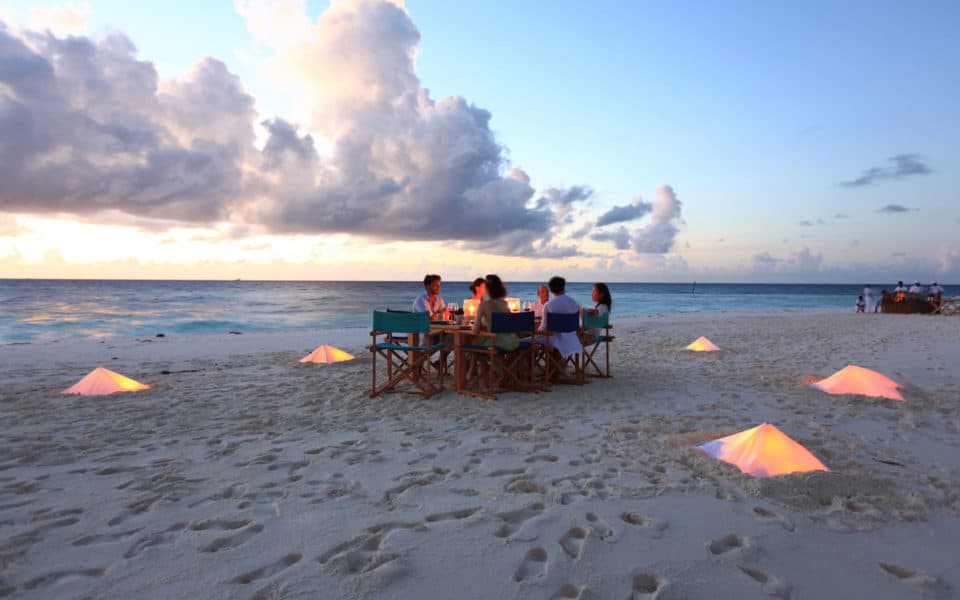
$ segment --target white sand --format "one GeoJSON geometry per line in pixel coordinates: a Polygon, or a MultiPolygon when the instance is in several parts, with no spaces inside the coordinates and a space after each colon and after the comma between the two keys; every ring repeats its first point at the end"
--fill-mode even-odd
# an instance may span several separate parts
{"type": "Polygon", "coordinates": [[[640,317],[617,322],[613,364],[615,378],[534,395],[506,394],[493,403],[446,392],[427,401],[411,396],[367,397],[370,369],[364,330],[168,337],[151,341],[73,341],[0,347],[0,597],[109,598],[871,598],[952,597],[960,586],[960,318],[787,311],[760,316],[734,312],[640,317]],[[833,472],[757,480],[690,449],[691,445],[757,425],[768,420],[817,455],[833,472]],[[810,376],[827,376],[849,363],[871,368],[905,384],[905,402],[827,395],[805,385],[810,376]],[[99,364],[155,386],[151,391],[105,397],[65,397],[58,393],[99,364]],[[299,364],[296,360],[323,342],[360,354],[361,360],[328,366],[299,364]],[[682,349],[703,334],[726,350],[718,354],[697,354],[682,349]]]}

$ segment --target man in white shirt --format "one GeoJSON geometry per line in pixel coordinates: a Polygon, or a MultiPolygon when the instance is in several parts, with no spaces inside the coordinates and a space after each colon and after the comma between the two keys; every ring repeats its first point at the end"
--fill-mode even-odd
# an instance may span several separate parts
{"type": "MultiPolygon", "coordinates": [[[[540,330],[545,331],[548,323],[550,314],[579,314],[581,308],[578,302],[565,294],[565,281],[563,277],[555,276],[550,279],[548,286],[553,298],[544,305],[543,314],[540,330]]],[[[582,352],[583,349],[576,330],[552,335],[551,341],[551,347],[557,350],[563,358],[582,352]]]]}
{"type": "Polygon", "coordinates": [[[923,287],[921,286],[919,281],[915,281],[915,283],[910,287],[909,292],[912,296],[914,294],[919,295],[923,295],[923,287]]]}
{"type": "Polygon", "coordinates": [[[429,312],[431,320],[446,320],[449,315],[446,309],[445,301],[439,296],[441,288],[441,276],[434,274],[429,274],[424,277],[423,284],[426,291],[421,294],[414,300],[412,308],[413,312],[429,312]]]}
{"type": "Polygon", "coordinates": [[[928,289],[928,294],[935,296],[938,300],[941,297],[945,290],[934,280],[931,285],[928,289]]]}
{"type": "Polygon", "coordinates": [[[546,285],[540,285],[537,290],[538,300],[531,303],[530,307],[537,318],[543,318],[543,309],[549,298],[549,291],[546,285]]]}

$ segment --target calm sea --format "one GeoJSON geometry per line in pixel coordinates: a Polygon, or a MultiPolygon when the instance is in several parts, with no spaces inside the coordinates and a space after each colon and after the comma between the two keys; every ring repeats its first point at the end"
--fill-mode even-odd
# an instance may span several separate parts
{"type": "MultiPolygon", "coordinates": [[[[303,328],[368,327],[372,310],[379,308],[409,309],[414,297],[423,291],[420,282],[307,282],[56,280],[7,280],[0,280],[0,343],[56,339],[68,337],[152,336],[156,334],[239,331],[243,332],[303,328]]],[[[863,285],[696,284],[611,283],[615,314],[625,314],[743,309],[853,307],[863,285]]],[[[444,282],[441,294],[448,302],[469,298],[468,282],[444,282]]],[[[538,283],[508,283],[509,293],[526,301],[535,299],[538,283]]],[[[569,283],[567,292],[586,306],[592,306],[590,299],[592,283],[569,283]]],[[[960,295],[958,286],[949,286],[946,295],[960,295]]],[[[896,284],[874,286],[878,297],[881,288],[892,289],[896,284]]]]}

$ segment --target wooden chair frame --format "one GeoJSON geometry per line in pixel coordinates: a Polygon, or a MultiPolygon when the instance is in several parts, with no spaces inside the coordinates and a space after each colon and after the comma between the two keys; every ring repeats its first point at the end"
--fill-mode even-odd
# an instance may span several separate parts
{"type": "Polygon", "coordinates": [[[410,313],[374,311],[370,350],[372,357],[372,379],[370,397],[375,397],[383,393],[400,392],[416,393],[427,398],[443,390],[441,369],[431,369],[430,355],[444,348],[439,333],[430,333],[429,313],[410,313]],[[378,355],[385,360],[386,381],[381,385],[377,385],[378,355]],[[405,382],[410,385],[400,387],[405,382]],[[384,341],[377,341],[382,336],[384,341]]]}
{"type": "Polygon", "coordinates": [[[460,393],[492,400],[496,400],[496,393],[501,390],[509,390],[529,392],[537,391],[533,382],[534,346],[531,338],[535,329],[535,319],[532,312],[519,313],[492,313],[490,331],[471,335],[475,338],[482,338],[485,343],[461,344],[455,348],[457,364],[464,365],[468,352],[484,356],[489,360],[486,390],[472,390],[468,388],[466,380],[458,382],[458,389],[460,393]],[[504,333],[515,333],[521,338],[520,345],[515,350],[505,350],[495,346],[496,335],[504,333]]]}
{"type": "Polygon", "coordinates": [[[543,377],[542,388],[549,391],[553,382],[554,373],[565,373],[567,365],[572,365],[574,369],[574,379],[566,378],[557,379],[556,383],[582,385],[585,381],[582,357],[582,352],[575,353],[566,357],[555,355],[552,340],[553,336],[560,333],[578,332],[580,325],[580,313],[547,313],[545,317],[546,321],[545,329],[540,333],[544,334],[543,342],[538,351],[538,362],[542,367],[543,377]]]}
{"type": "Polygon", "coordinates": [[[609,313],[602,315],[595,315],[588,312],[583,312],[583,326],[580,331],[580,339],[584,349],[582,361],[585,376],[607,378],[612,377],[610,373],[610,363],[609,350],[610,344],[615,338],[609,331],[613,328],[609,323],[609,313]],[[589,329],[601,329],[605,330],[592,341],[585,339],[589,329]],[[597,353],[601,345],[604,347],[604,369],[597,364],[597,353]],[[588,372],[588,366],[593,367],[592,371],[588,372]]]}

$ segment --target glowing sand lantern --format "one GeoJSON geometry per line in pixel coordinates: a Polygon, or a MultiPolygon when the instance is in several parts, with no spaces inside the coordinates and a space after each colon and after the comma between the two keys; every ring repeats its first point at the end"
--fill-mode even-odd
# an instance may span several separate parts
{"type": "Polygon", "coordinates": [[[705,443],[696,447],[712,457],[737,466],[741,471],[755,477],[766,477],[800,472],[817,471],[829,471],[829,469],[806,449],[771,424],[765,423],[756,427],[722,438],[705,443]]]}
{"type": "Polygon", "coordinates": [[[520,299],[515,297],[507,297],[503,299],[506,301],[508,308],[510,312],[515,313],[519,312],[521,306],[520,299]]]}
{"type": "Polygon", "coordinates": [[[829,377],[813,383],[810,386],[831,394],[854,394],[875,397],[882,397],[901,401],[905,400],[898,390],[900,384],[877,372],[854,365],[849,365],[829,377]]]}
{"type": "Polygon", "coordinates": [[[464,322],[471,322],[476,319],[478,308],[480,303],[479,300],[469,299],[465,299],[463,302],[464,318],[464,322]]]}
{"type": "Polygon", "coordinates": [[[308,355],[302,358],[299,362],[304,363],[308,362],[317,363],[332,363],[350,360],[356,357],[344,351],[334,347],[326,345],[321,345],[308,355]]]}
{"type": "Polygon", "coordinates": [[[133,392],[150,389],[149,385],[143,384],[134,380],[102,367],[97,367],[75,384],[61,393],[68,394],[91,395],[106,395],[121,392],[133,392]]]}
{"type": "Polygon", "coordinates": [[[719,351],[721,347],[719,347],[705,337],[702,336],[686,347],[687,350],[701,352],[712,352],[719,351]]]}

